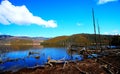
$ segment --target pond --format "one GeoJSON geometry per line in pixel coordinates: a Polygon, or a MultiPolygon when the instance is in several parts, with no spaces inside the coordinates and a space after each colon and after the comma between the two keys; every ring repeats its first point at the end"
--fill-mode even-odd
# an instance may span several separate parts
{"type": "MultiPolygon", "coordinates": [[[[15,72],[23,68],[32,68],[39,65],[40,66],[44,66],[47,62],[47,58],[50,57],[51,59],[58,60],[62,59],[67,60],[73,60],[71,61],[79,60],[77,61],[83,60],[83,57],[80,55],[76,54],[72,54],[72,57],[67,51],[67,49],[63,48],[38,48],[30,47],[32,48],[24,49],[26,50],[21,49],[13,51],[14,49],[11,49],[12,50],[11,52],[9,48],[9,51],[7,52],[2,52],[0,55],[0,72],[10,71],[15,72]]],[[[1,47],[0,50],[3,50],[1,47]]]]}

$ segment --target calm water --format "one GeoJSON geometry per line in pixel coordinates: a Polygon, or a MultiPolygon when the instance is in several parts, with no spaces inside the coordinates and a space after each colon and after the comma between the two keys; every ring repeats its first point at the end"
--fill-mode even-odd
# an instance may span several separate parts
{"type": "MultiPolygon", "coordinates": [[[[52,58],[50,59],[59,60],[64,58],[66,60],[74,60],[72,61],[77,60],[81,60],[83,59],[81,55],[74,54],[73,53],[72,58],[70,54],[68,54],[66,49],[64,48],[37,48],[31,47],[26,49],[22,50],[24,49],[20,49],[16,51],[15,52],[13,48],[9,49],[9,51],[5,52],[5,51],[0,54],[0,61],[4,62],[0,64],[0,72],[9,71],[13,71],[13,72],[23,68],[31,68],[37,66],[35,65],[44,66],[47,61],[47,58],[50,57],[52,58]],[[11,50],[13,51],[10,51],[11,50]]],[[[2,50],[3,52],[3,50],[1,47],[0,50],[2,50]]]]}

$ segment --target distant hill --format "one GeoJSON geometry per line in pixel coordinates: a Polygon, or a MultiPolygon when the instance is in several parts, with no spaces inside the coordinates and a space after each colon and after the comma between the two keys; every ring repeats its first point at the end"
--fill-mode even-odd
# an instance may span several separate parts
{"type": "MultiPolygon", "coordinates": [[[[37,45],[41,44],[45,46],[65,46],[69,44],[74,44],[84,46],[89,45],[93,45],[95,44],[95,35],[93,34],[73,34],[75,35],[67,36],[60,36],[52,38],[39,37],[35,37],[19,36],[4,35],[0,35],[0,45],[12,45],[10,44],[17,45],[30,45],[34,44],[32,45],[37,45]]],[[[120,36],[118,35],[100,35],[100,38],[99,35],[96,36],[97,38],[97,42],[99,45],[101,41],[102,45],[109,45],[109,44],[113,45],[120,46],[120,36]]]]}
{"type": "Polygon", "coordinates": [[[5,45],[16,44],[20,44],[18,45],[23,44],[40,44],[40,42],[44,42],[42,41],[46,40],[50,38],[40,37],[32,37],[22,36],[18,36],[4,35],[0,35],[0,45],[5,45]]]}
{"type": "Polygon", "coordinates": [[[34,37],[22,36],[17,36],[5,35],[0,35],[0,39],[2,40],[3,39],[12,39],[16,38],[21,39],[27,39],[40,40],[46,40],[50,38],[40,37],[34,37]]]}
{"type": "Polygon", "coordinates": [[[10,38],[15,36],[7,35],[0,35],[0,41],[1,39],[5,39],[10,38]]]}
{"type": "MultiPolygon", "coordinates": [[[[94,45],[95,43],[95,35],[93,34],[73,34],[75,35],[67,36],[60,36],[46,40],[42,43],[44,46],[66,46],[68,44],[74,44],[83,46],[90,45],[94,45]]],[[[111,40],[112,40],[113,35],[100,35],[100,38],[99,35],[96,35],[98,45],[100,42],[104,45],[109,45],[111,40]]]]}

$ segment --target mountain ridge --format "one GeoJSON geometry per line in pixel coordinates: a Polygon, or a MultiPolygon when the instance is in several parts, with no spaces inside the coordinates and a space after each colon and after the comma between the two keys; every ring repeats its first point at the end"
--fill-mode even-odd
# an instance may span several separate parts
{"type": "Polygon", "coordinates": [[[42,44],[46,46],[66,46],[68,44],[78,44],[83,46],[90,45],[94,45],[97,41],[98,44],[102,43],[100,44],[104,45],[108,45],[114,43],[116,40],[117,45],[118,44],[120,43],[119,40],[120,42],[120,36],[118,35],[102,35],[96,34],[96,42],[95,41],[95,34],[88,34],[83,33],[79,34],[75,34],[68,36],[60,36],[49,39],[44,41],[42,44]]]}
{"type": "Polygon", "coordinates": [[[0,45],[12,45],[10,44],[17,45],[32,45],[32,44],[36,45],[34,44],[38,45],[45,40],[49,39],[50,38],[40,37],[33,37],[23,36],[19,36],[5,35],[0,35],[0,45]]]}

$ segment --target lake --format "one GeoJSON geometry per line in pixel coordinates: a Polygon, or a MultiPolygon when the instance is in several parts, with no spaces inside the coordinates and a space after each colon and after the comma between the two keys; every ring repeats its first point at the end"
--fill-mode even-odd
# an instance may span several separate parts
{"type": "Polygon", "coordinates": [[[47,58],[50,57],[51,59],[58,60],[63,59],[67,61],[68,60],[73,60],[71,61],[79,60],[77,61],[83,60],[83,57],[82,56],[77,54],[78,53],[75,53],[71,55],[68,53],[67,49],[63,48],[50,48],[36,47],[38,46],[31,47],[27,46],[27,48],[22,47],[18,48],[12,48],[11,46],[9,47],[3,46],[5,47],[0,47],[0,72],[10,71],[15,72],[23,68],[32,68],[36,66],[44,66],[47,62],[47,58]]]}

